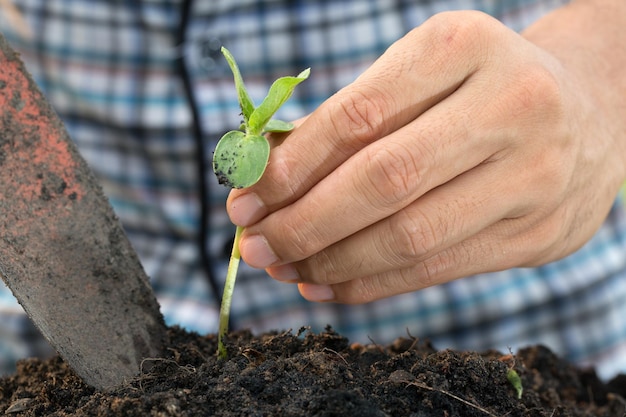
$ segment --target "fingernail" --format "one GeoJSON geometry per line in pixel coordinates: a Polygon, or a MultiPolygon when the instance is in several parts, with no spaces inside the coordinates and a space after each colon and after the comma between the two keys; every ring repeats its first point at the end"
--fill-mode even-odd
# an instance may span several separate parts
{"type": "Polygon", "coordinates": [[[267,210],[262,200],[254,193],[246,193],[233,200],[229,208],[229,213],[231,221],[238,226],[248,226],[259,220],[267,214],[267,210]]]}
{"type": "Polygon", "coordinates": [[[293,283],[299,281],[300,277],[298,272],[295,267],[291,264],[284,264],[268,268],[268,272],[271,277],[279,281],[289,283],[293,283]]]}
{"type": "Polygon", "coordinates": [[[255,268],[266,268],[277,262],[279,259],[272,249],[270,247],[266,239],[261,235],[253,235],[245,238],[240,243],[240,251],[242,256],[247,264],[255,268]]]}
{"type": "Polygon", "coordinates": [[[302,283],[298,284],[299,290],[303,297],[310,301],[319,302],[332,301],[335,297],[334,291],[331,286],[315,284],[302,283]]]}

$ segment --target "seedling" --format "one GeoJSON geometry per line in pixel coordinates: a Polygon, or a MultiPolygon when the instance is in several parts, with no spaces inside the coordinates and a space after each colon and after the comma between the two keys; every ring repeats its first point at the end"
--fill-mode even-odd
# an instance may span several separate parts
{"type": "Polygon", "coordinates": [[[510,368],[507,372],[507,379],[516,391],[518,400],[522,398],[523,390],[523,386],[522,381],[518,373],[512,368],[510,368]]]}
{"type": "MultiPolygon", "coordinates": [[[[297,77],[281,77],[272,84],[267,95],[259,106],[255,106],[246,89],[237,64],[233,56],[226,48],[222,47],[222,51],[234,76],[234,80],[243,119],[240,129],[227,132],[219,141],[213,154],[213,168],[220,184],[233,188],[245,188],[253,185],[260,180],[266,168],[270,153],[270,145],[263,133],[272,132],[287,132],[293,129],[294,124],[272,118],[277,110],[288,100],[297,85],[309,77],[310,69],[303,70],[297,77]]],[[[223,359],[228,356],[223,340],[228,331],[231,302],[240,260],[239,243],[243,228],[237,226],[225,283],[220,312],[218,335],[218,357],[223,359]]]]}
{"type": "Polygon", "coordinates": [[[514,354],[510,353],[499,358],[499,360],[507,364],[508,368],[506,376],[508,381],[516,391],[517,396],[518,400],[522,398],[523,390],[523,384],[521,378],[517,372],[514,368],[516,360],[514,354]]]}

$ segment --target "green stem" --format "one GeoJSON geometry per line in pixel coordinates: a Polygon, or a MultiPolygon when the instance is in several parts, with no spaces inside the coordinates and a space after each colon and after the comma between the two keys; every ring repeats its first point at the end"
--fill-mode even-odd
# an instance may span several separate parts
{"type": "Polygon", "coordinates": [[[226,277],[220,311],[218,335],[218,357],[221,359],[227,359],[227,353],[225,345],[224,347],[223,339],[228,332],[231,304],[233,292],[237,275],[238,268],[240,261],[239,241],[244,228],[239,226],[237,226],[229,264],[226,277]]]}

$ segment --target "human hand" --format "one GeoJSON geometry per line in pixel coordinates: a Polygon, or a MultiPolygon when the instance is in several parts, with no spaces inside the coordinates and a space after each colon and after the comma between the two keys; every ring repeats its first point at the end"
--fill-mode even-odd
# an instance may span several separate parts
{"type": "MultiPolygon", "coordinates": [[[[267,170],[260,182],[248,189],[232,191],[227,206],[233,223],[246,227],[240,246],[243,259],[253,267],[266,268],[269,274],[280,281],[297,282],[303,296],[309,300],[360,303],[431,286],[476,273],[543,264],[572,253],[589,239],[604,219],[624,178],[624,82],[607,91],[607,61],[598,67],[589,59],[603,51],[589,51],[581,43],[571,44],[577,30],[553,23],[589,25],[583,14],[565,21],[549,16],[528,30],[527,37],[514,33],[495,20],[477,12],[453,12],[437,15],[394,44],[372,67],[305,119],[290,136],[276,141],[267,170]]],[[[582,12],[572,6],[563,13],[582,12]]]]}

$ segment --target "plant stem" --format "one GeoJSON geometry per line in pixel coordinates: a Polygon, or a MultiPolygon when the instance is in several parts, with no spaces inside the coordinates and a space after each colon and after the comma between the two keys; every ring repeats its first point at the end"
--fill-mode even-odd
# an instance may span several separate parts
{"type": "Polygon", "coordinates": [[[230,259],[226,277],[220,311],[218,335],[218,357],[221,359],[227,359],[227,353],[225,345],[224,347],[223,339],[228,332],[231,305],[232,297],[240,261],[239,241],[244,228],[239,226],[237,226],[230,259]]]}

